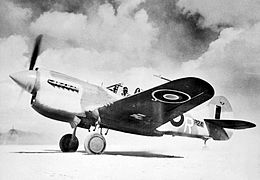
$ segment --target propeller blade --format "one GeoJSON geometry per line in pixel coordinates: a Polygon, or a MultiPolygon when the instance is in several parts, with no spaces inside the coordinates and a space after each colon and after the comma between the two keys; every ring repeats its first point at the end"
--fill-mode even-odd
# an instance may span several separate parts
{"type": "Polygon", "coordinates": [[[33,70],[34,67],[39,53],[41,41],[43,35],[42,34],[38,36],[36,37],[38,38],[36,38],[34,47],[30,62],[29,70],[33,70]]]}

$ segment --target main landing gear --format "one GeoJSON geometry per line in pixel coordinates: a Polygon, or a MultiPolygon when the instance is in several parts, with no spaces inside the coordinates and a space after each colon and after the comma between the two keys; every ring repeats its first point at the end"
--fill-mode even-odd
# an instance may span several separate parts
{"type": "MultiPolygon", "coordinates": [[[[94,131],[94,132],[88,134],[85,140],[84,145],[85,151],[89,154],[102,154],[104,151],[106,147],[106,141],[103,135],[102,134],[102,129],[101,129],[100,133],[94,131]]],[[[68,134],[64,135],[60,140],[60,143],[59,143],[61,151],[64,152],[73,152],[77,151],[79,144],[78,138],[76,136],[76,128],[74,128],[73,134],[68,134]]],[[[107,135],[107,132],[106,133],[107,135]]]]}

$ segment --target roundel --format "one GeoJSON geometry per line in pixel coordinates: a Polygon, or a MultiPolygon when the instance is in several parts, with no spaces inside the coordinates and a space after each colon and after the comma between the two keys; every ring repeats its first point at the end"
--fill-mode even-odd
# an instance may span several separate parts
{"type": "Polygon", "coordinates": [[[170,122],[173,126],[178,127],[182,125],[184,121],[184,115],[180,115],[180,118],[177,118],[170,120],[170,122]]]}
{"type": "Polygon", "coordinates": [[[159,89],[161,90],[157,90],[153,92],[152,93],[152,97],[153,97],[155,101],[159,101],[165,103],[173,103],[171,104],[178,103],[182,103],[187,101],[191,99],[191,97],[186,93],[180,91],[168,89],[159,89]]]}

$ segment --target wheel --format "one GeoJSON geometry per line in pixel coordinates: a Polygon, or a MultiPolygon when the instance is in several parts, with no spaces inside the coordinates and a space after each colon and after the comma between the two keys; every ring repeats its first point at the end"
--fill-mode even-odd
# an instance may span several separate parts
{"type": "Polygon", "coordinates": [[[104,152],[106,145],[106,141],[105,139],[101,134],[97,133],[91,133],[93,134],[89,134],[86,138],[84,144],[85,151],[89,154],[100,154],[104,152]]]}
{"type": "Polygon", "coordinates": [[[75,135],[73,138],[72,134],[67,134],[63,136],[60,140],[59,145],[62,152],[73,152],[77,151],[79,144],[78,138],[75,135]]]}

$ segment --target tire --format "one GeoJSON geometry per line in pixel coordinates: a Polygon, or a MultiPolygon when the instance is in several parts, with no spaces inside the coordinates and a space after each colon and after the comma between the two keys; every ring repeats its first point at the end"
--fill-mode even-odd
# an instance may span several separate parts
{"type": "Polygon", "coordinates": [[[84,146],[86,153],[91,154],[102,154],[104,151],[106,147],[106,141],[105,139],[101,134],[97,133],[91,133],[93,134],[89,134],[86,138],[84,144],[84,146]]]}
{"type": "Polygon", "coordinates": [[[73,152],[77,151],[79,144],[78,138],[75,135],[73,138],[72,134],[67,134],[63,136],[60,140],[59,145],[62,152],[73,152]]]}

